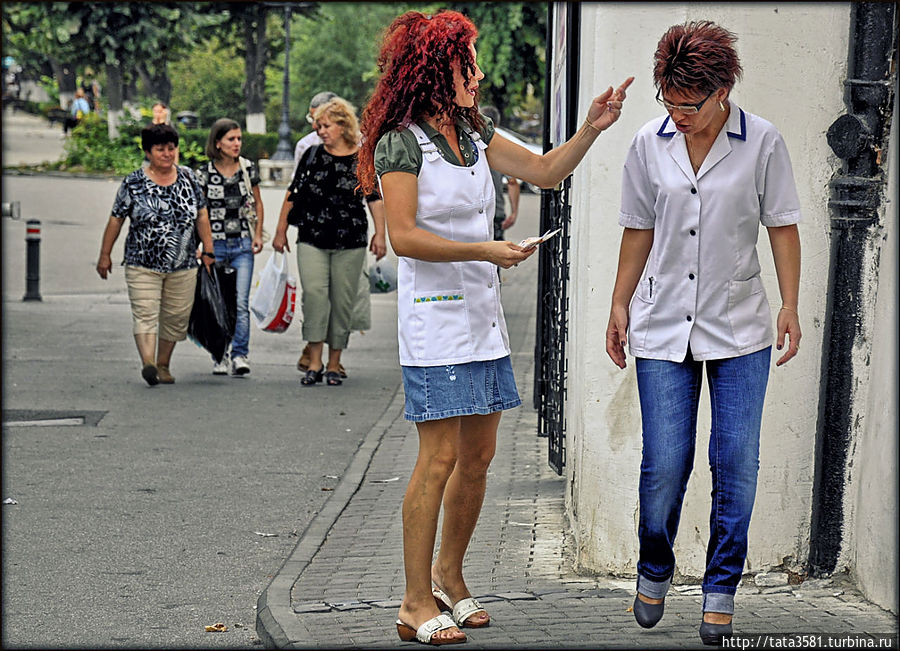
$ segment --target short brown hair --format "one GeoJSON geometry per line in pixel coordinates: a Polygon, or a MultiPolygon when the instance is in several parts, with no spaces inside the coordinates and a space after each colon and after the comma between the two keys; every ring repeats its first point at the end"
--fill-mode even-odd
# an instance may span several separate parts
{"type": "Polygon", "coordinates": [[[659,41],[654,57],[654,85],[663,92],[676,91],[692,91],[702,94],[711,93],[723,87],[730,91],[743,72],[734,45],[737,39],[736,35],[710,21],[692,21],[670,27],[659,41]]]}

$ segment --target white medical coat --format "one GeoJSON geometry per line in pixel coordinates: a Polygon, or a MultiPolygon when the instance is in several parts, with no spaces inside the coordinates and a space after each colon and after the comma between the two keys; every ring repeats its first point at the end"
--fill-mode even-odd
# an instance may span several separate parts
{"type": "Polygon", "coordinates": [[[624,168],[619,224],[632,229],[654,229],[654,240],[644,272],[630,304],[628,346],[632,356],[680,362],[685,359],[689,345],[694,360],[722,359],[752,353],[771,345],[773,338],[771,313],[760,276],[760,267],[756,247],[760,224],[769,227],[796,224],[802,219],[788,151],[780,134],[770,122],[740,109],[733,101],[729,118],[717,137],[696,176],[692,170],[684,135],[676,130],[668,115],[646,123],[633,138],[624,168]]]}

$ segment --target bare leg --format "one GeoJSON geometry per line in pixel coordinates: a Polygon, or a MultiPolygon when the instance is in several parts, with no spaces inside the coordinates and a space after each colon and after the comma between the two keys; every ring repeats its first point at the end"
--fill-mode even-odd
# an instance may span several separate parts
{"type": "Polygon", "coordinates": [[[141,358],[142,364],[156,364],[156,356],[157,338],[156,334],[150,333],[134,334],[135,341],[141,358]]]}
{"type": "Polygon", "coordinates": [[[170,366],[171,356],[176,343],[177,342],[159,339],[158,346],[157,365],[167,368],[170,366]]]}
{"type": "MultiPolygon", "coordinates": [[[[460,427],[460,418],[450,418],[441,420],[418,423],[419,445],[418,457],[407,488],[403,504],[403,537],[406,589],[399,613],[400,620],[416,629],[430,619],[440,614],[431,592],[431,568],[438,518],[445,487],[456,463],[456,448],[460,427]]],[[[446,640],[464,638],[463,634],[456,627],[435,633],[437,639],[446,640]]]]}
{"type": "Polygon", "coordinates": [[[327,369],[325,370],[336,372],[340,372],[340,364],[342,349],[334,349],[329,347],[327,369]]]}
{"type": "Polygon", "coordinates": [[[318,371],[323,367],[322,355],[324,342],[309,342],[307,345],[309,352],[310,359],[309,364],[309,370],[318,371]]]}
{"type": "MultiPolygon", "coordinates": [[[[460,600],[472,596],[463,579],[462,565],[465,554],[479,517],[485,493],[487,472],[496,450],[496,436],[502,411],[486,415],[475,415],[462,417],[458,441],[458,458],[445,490],[443,503],[444,515],[440,550],[432,569],[432,579],[448,596],[454,604],[460,600]]],[[[469,617],[472,624],[486,623],[489,619],[488,613],[480,612],[469,617]]]]}

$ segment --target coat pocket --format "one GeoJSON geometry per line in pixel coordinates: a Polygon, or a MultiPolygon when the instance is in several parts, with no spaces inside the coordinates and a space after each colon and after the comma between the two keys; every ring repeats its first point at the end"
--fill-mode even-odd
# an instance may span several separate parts
{"type": "Polygon", "coordinates": [[[417,357],[423,360],[443,359],[456,353],[467,351],[470,343],[467,307],[463,290],[453,289],[417,294],[413,297],[412,320],[418,335],[415,337],[417,357]]]}
{"type": "Polygon", "coordinates": [[[729,282],[728,291],[728,318],[731,326],[735,344],[740,347],[756,344],[765,338],[771,327],[771,319],[769,307],[763,284],[759,275],[746,280],[733,280],[729,282]]]}

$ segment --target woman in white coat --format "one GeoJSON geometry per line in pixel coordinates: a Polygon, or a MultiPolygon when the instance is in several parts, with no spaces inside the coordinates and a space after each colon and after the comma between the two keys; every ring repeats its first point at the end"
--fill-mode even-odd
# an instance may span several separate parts
{"type": "Polygon", "coordinates": [[[785,142],[771,123],[738,107],[728,96],[742,70],[734,47],[735,35],[705,20],[673,26],[661,38],[655,56],[654,81],[667,114],[650,121],[635,135],[625,164],[619,222],[624,228],[606,340],[607,352],[615,364],[624,369],[626,343],[635,359],[642,418],[643,449],[639,490],[640,501],[638,578],[633,613],[641,627],[651,628],[661,619],[675,564],[673,546],[686,486],[694,459],[698,403],[705,364],[710,390],[712,417],[709,456],[713,490],[700,633],[704,644],[718,644],[731,635],[734,598],[747,554],[747,536],[757,481],[760,429],[773,337],[770,311],[761,279],[756,244],[761,224],[768,229],[782,302],[777,318],[777,349],[790,345],[775,364],[780,366],[796,355],[801,335],[797,310],[800,277],[799,204],[785,142]]]}
{"type": "Polygon", "coordinates": [[[382,75],[363,116],[363,141],[358,174],[364,193],[380,182],[391,243],[399,257],[398,282],[400,359],[406,397],[405,418],[417,424],[420,451],[403,502],[403,529],[406,588],[397,623],[399,637],[437,645],[466,641],[460,627],[485,627],[491,620],[484,608],[472,598],[463,577],[462,560],[479,516],[501,412],[520,404],[509,357],[508,336],[500,302],[497,266],[508,268],[533,254],[511,242],[493,240],[494,189],[489,168],[543,187],[553,187],[573,171],[599,133],[617,120],[631,78],[614,91],[611,87],[591,103],[585,122],[569,142],[541,157],[501,137],[476,109],[477,83],[484,77],[476,62],[476,27],[460,13],[445,11],[430,17],[413,11],[398,17],[387,30],[379,59],[382,75]],[[438,516],[443,500],[444,516],[440,551],[432,563],[438,516]],[[439,612],[452,610],[453,619],[439,612]]]}

